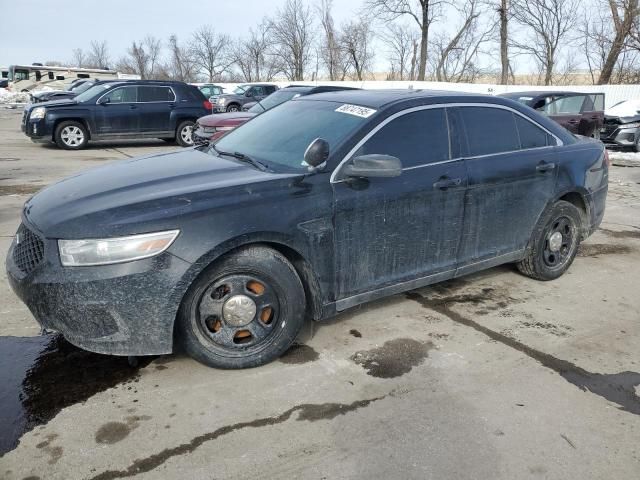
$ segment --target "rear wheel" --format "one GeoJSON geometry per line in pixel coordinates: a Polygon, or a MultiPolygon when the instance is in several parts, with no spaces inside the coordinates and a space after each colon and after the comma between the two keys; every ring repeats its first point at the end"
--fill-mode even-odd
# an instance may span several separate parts
{"type": "Polygon", "coordinates": [[[178,315],[178,335],[187,353],[200,362],[216,368],[243,368],[259,366],[278,358],[290,347],[303,325],[305,316],[305,296],[302,284],[294,268],[286,258],[278,252],[262,246],[250,246],[224,258],[203,272],[194,283],[182,302],[178,315]]]}
{"type": "Polygon", "coordinates": [[[236,104],[232,104],[228,106],[227,105],[226,111],[229,112],[239,112],[240,110],[240,106],[236,104]]]}
{"type": "Polygon", "coordinates": [[[192,136],[195,123],[193,120],[187,120],[180,123],[176,131],[176,137],[175,139],[178,144],[184,147],[188,147],[193,146],[194,142],[192,136]]]}
{"type": "Polygon", "coordinates": [[[532,278],[546,281],[558,278],[568,269],[575,257],[581,240],[582,222],[582,213],[577,207],[567,201],[558,201],[542,216],[535,228],[528,246],[525,259],[518,263],[518,269],[524,274],[532,278]]]}
{"type": "Polygon", "coordinates": [[[66,121],[60,123],[57,127],[54,134],[54,139],[57,145],[61,148],[69,150],[78,150],[83,148],[87,145],[88,139],[88,133],[84,125],[76,121],[66,121]]]}

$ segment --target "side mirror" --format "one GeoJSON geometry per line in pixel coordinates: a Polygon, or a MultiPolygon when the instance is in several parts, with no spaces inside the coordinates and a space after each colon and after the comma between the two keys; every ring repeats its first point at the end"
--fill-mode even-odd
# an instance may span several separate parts
{"type": "Polygon", "coordinates": [[[325,140],[321,138],[317,138],[311,142],[305,151],[304,156],[304,160],[308,165],[314,169],[325,163],[328,158],[330,149],[329,143],[325,140]]]}
{"type": "Polygon", "coordinates": [[[357,156],[341,170],[344,175],[351,177],[398,177],[402,172],[402,165],[400,159],[389,155],[375,154],[357,156]]]}
{"type": "Polygon", "coordinates": [[[102,97],[98,102],[98,104],[102,105],[106,105],[106,104],[110,103],[110,98],[108,97],[102,97]]]}

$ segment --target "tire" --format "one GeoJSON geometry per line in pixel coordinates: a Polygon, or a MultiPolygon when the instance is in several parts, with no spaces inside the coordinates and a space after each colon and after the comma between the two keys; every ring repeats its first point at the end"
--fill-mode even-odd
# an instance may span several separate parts
{"type": "Polygon", "coordinates": [[[577,253],[582,235],[582,212],[574,205],[565,201],[558,201],[547,210],[540,218],[534,230],[526,252],[525,258],[517,264],[519,271],[525,275],[538,280],[546,281],[553,280],[561,276],[571,265],[577,253]]]}
{"type": "Polygon", "coordinates": [[[231,104],[226,107],[226,112],[238,112],[241,110],[239,105],[237,104],[231,104]]]}
{"type": "Polygon", "coordinates": [[[635,143],[633,147],[632,146],[632,151],[636,153],[640,153],[640,133],[635,143]]]}
{"type": "Polygon", "coordinates": [[[79,150],[85,148],[88,142],[88,132],[86,128],[82,123],[75,121],[64,121],[57,126],[54,133],[54,140],[58,147],[68,150],[79,150]]]}
{"type": "Polygon", "coordinates": [[[306,301],[302,282],[290,262],[278,252],[263,246],[249,246],[225,257],[206,269],[192,284],[182,302],[178,313],[176,335],[179,342],[187,353],[194,359],[211,367],[230,369],[248,368],[263,365],[279,357],[292,345],[305,321],[306,301]]]}
{"type": "Polygon", "coordinates": [[[185,147],[189,147],[194,145],[192,137],[193,129],[195,125],[195,121],[191,120],[185,120],[179,124],[176,130],[176,135],[175,140],[180,146],[185,147]]]}

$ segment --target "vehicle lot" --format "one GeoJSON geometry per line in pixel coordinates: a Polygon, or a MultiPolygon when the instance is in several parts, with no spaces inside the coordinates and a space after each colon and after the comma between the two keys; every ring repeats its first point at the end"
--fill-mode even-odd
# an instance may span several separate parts
{"type": "MultiPolygon", "coordinates": [[[[0,395],[0,453],[8,450],[20,431],[35,427],[21,437],[18,447],[0,457],[0,478],[224,478],[634,478],[640,469],[640,339],[638,283],[640,252],[640,167],[612,167],[607,213],[601,230],[586,242],[568,274],[556,281],[544,284],[521,276],[512,267],[500,267],[470,277],[378,301],[347,312],[326,323],[311,325],[300,339],[306,343],[267,367],[241,371],[211,370],[179,354],[145,361],[135,370],[123,360],[84,353],[49,338],[34,338],[40,330],[28,311],[10,291],[3,272],[0,281],[0,379],[6,387],[0,395]]],[[[0,110],[0,254],[5,255],[19,221],[20,207],[32,192],[51,182],[92,166],[174,148],[160,141],[94,145],[77,153],[31,143],[19,131],[19,112],[0,110]]]]}

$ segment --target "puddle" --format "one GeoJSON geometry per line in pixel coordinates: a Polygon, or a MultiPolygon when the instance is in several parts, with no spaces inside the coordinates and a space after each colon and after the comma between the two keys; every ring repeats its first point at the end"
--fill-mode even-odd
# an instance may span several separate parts
{"type": "Polygon", "coordinates": [[[311,347],[307,345],[301,344],[294,344],[280,357],[279,361],[286,364],[301,364],[314,361],[319,358],[319,354],[311,347]]]}
{"type": "Polygon", "coordinates": [[[628,238],[636,239],[640,239],[640,230],[626,230],[616,231],[602,228],[598,230],[598,231],[603,233],[612,238],[621,239],[630,239],[628,238]]]}
{"type": "Polygon", "coordinates": [[[590,372],[568,361],[560,359],[524,344],[513,338],[490,329],[451,309],[451,305],[456,303],[455,298],[460,296],[427,298],[416,291],[412,291],[405,294],[407,298],[416,301],[424,307],[439,313],[453,321],[472,328],[490,338],[524,354],[557,373],[567,381],[583,391],[588,391],[604,398],[610,402],[617,404],[621,410],[640,415],[640,398],[636,393],[636,387],[640,386],[640,372],[626,371],[613,374],[603,374],[590,372]]]}
{"type": "Polygon", "coordinates": [[[349,332],[351,336],[358,338],[362,338],[362,334],[356,329],[351,329],[349,332]]]}
{"type": "Polygon", "coordinates": [[[28,184],[22,184],[20,185],[0,185],[0,196],[13,195],[30,195],[35,193],[44,188],[44,185],[28,184]]]}
{"type": "Polygon", "coordinates": [[[400,338],[385,342],[381,347],[365,351],[356,352],[351,358],[355,363],[361,366],[366,370],[368,375],[379,378],[393,378],[401,376],[411,371],[413,367],[421,364],[428,355],[429,350],[434,347],[431,342],[420,342],[416,340],[408,338],[400,338]]]}
{"type": "MultiPolygon", "coordinates": [[[[137,376],[139,368],[130,368],[126,357],[102,355],[84,351],[73,346],[56,334],[36,337],[0,337],[0,430],[0,456],[16,447],[21,436],[35,427],[46,423],[64,408],[86,400],[95,394],[137,376]]],[[[146,366],[154,357],[141,357],[139,366],[146,366]]]]}

